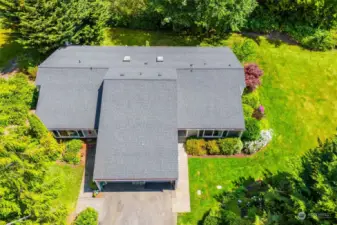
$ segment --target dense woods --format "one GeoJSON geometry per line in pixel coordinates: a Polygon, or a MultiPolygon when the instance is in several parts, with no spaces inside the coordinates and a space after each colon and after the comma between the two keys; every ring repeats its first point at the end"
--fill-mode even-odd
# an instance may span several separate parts
{"type": "Polygon", "coordinates": [[[337,0],[312,0],[308,1],[298,0],[282,0],[278,1],[270,0],[257,1],[253,0],[148,0],[106,0],[102,1],[94,0],[42,0],[36,1],[0,0],[0,15],[4,18],[2,26],[12,30],[13,39],[27,48],[36,49],[40,52],[47,53],[67,43],[78,44],[99,44],[102,40],[104,27],[122,27],[146,29],[161,29],[205,35],[222,35],[227,32],[249,31],[254,32],[270,32],[275,31],[287,33],[293,39],[305,47],[317,50],[327,50],[335,47],[337,42],[336,28],[337,24],[337,0]]]}

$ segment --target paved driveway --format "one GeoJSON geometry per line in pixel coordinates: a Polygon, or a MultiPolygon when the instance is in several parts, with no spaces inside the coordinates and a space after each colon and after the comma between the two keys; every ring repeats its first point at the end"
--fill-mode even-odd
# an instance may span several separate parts
{"type": "Polygon", "coordinates": [[[176,215],[172,211],[171,192],[167,192],[122,192],[104,193],[104,201],[99,220],[99,225],[172,225],[176,223],[175,219],[176,215]]]}

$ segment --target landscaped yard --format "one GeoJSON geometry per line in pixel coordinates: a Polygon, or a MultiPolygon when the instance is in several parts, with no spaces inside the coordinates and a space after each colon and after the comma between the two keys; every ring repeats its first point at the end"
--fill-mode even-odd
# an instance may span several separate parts
{"type": "MultiPolygon", "coordinates": [[[[250,158],[224,158],[200,159],[194,158],[189,160],[189,169],[192,212],[180,216],[178,223],[182,225],[196,225],[208,210],[217,203],[214,197],[219,191],[215,186],[220,185],[227,189],[232,187],[232,182],[242,176],[252,176],[256,178],[261,177],[263,172],[267,169],[272,171],[285,170],[292,170],[297,164],[298,157],[317,144],[317,137],[323,139],[334,134],[337,126],[337,51],[323,52],[313,52],[291,45],[275,43],[262,39],[259,44],[255,62],[261,66],[265,73],[262,86],[259,90],[262,104],[264,105],[269,122],[274,131],[274,138],[268,147],[250,158]],[[202,191],[201,197],[197,195],[197,189],[202,191]]],[[[164,45],[168,46],[187,45],[210,45],[210,40],[202,41],[194,38],[151,32],[113,29],[107,32],[103,45],[164,45]]],[[[238,35],[233,35],[227,40],[217,41],[217,45],[231,45],[236,40],[243,39],[238,35]]]]}

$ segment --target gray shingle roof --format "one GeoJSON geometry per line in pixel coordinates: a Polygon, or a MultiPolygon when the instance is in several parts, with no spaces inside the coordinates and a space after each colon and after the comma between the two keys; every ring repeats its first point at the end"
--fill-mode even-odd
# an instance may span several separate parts
{"type": "Polygon", "coordinates": [[[80,69],[68,68],[48,68],[50,69],[40,68],[36,82],[37,85],[41,85],[40,90],[36,113],[48,129],[93,129],[98,127],[100,96],[101,98],[100,88],[104,77],[108,69],[92,69],[84,68],[80,69]]]}
{"type": "Polygon", "coordinates": [[[102,103],[96,155],[95,160],[94,179],[163,179],[174,180],[178,178],[177,118],[177,98],[176,81],[172,80],[153,79],[151,80],[104,80],[102,103]]]}
{"type": "Polygon", "coordinates": [[[205,69],[183,70],[179,69],[178,74],[178,128],[183,129],[204,129],[211,128],[243,130],[245,128],[244,123],[242,106],[241,101],[241,93],[245,86],[241,69],[205,69]]]}
{"type": "Polygon", "coordinates": [[[152,67],[161,68],[188,68],[192,65],[195,68],[242,68],[240,63],[230,49],[225,47],[141,47],[106,47],[84,46],[71,46],[56,51],[40,65],[40,68],[45,67],[77,67],[81,68],[85,67],[104,68],[114,68],[118,67],[131,68],[148,68],[152,67]],[[164,62],[156,62],[156,56],[164,56],[164,62]],[[123,62],[124,56],[131,56],[131,62],[123,62]]]}
{"type": "Polygon", "coordinates": [[[36,113],[49,129],[90,129],[99,128],[94,174],[94,179],[177,179],[178,174],[177,137],[177,129],[181,128],[240,129],[244,129],[244,123],[241,102],[241,92],[245,86],[243,68],[231,50],[227,48],[179,47],[102,47],[72,46],[58,50],[39,66],[36,84],[41,87],[36,113]],[[163,56],[165,62],[156,62],[156,56],[163,56]],[[124,56],[130,56],[131,62],[123,62],[124,56]]]}

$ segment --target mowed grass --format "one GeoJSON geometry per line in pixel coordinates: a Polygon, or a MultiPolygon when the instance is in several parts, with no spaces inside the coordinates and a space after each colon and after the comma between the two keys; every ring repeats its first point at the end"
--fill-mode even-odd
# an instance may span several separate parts
{"type": "MultiPolygon", "coordinates": [[[[189,159],[190,192],[192,213],[180,214],[178,221],[179,225],[197,225],[210,208],[218,204],[214,197],[222,191],[215,188],[220,184],[225,190],[233,187],[233,182],[239,178],[251,176],[257,178],[262,176],[264,171],[269,170],[273,172],[285,170],[294,170],[299,162],[299,157],[317,144],[317,138],[325,139],[335,133],[337,125],[337,51],[321,52],[312,52],[299,47],[286,44],[275,44],[262,38],[260,39],[256,57],[253,61],[259,64],[264,69],[263,83],[259,90],[262,104],[265,106],[267,117],[274,132],[274,138],[267,148],[250,158],[202,159],[193,158],[189,159]],[[198,189],[202,191],[201,196],[196,195],[198,189]]],[[[106,39],[103,45],[161,45],[165,46],[194,45],[231,45],[235,42],[244,39],[239,35],[232,35],[228,39],[212,41],[163,33],[117,29],[113,29],[106,32],[106,39]]]]}
{"type": "Polygon", "coordinates": [[[63,186],[61,191],[60,189],[60,194],[53,204],[57,205],[61,205],[66,207],[69,213],[73,212],[75,210],[76,204],[78,198],[83,174],[84,168],[85,167],[80,165],[76,166],[64,164],[53,164],[55,165],[51,166],[50,171],[49,170],[51,177],[54,173],[56,177],[60,177],[60,182],[63,186]]]}
{"type": "MultiPolygon", "coordinates": [[[[269,170],[273,172],[284,170],[294,170],[298,164],[300,156],[304,154],[307,150],[317,145],[317,138],[325,139],[335,133],[337,125],[337,51],[323,52],[312,52],[299,47],[283,44],[278,47],[263,39],[260,43],[255,61],[262,67],[265,73],[262,85],[259,89],[262,103],[265,107],[268,119],[274,132],[274,139],[267,148],[250,158],[212,159],[189,159],[190,189],[192,212],[184,214],[179,217],[179,225],[196,224],[200,221],[210,208],[218,204],[214,197],[220,191],[216,189],[216,185],[222,185],[226,190],[233,187],[232,182],[243,176],[261,177],[264,171],[269,170]],[[197,196],[196,191],[201,190],[203,195],[197,196]]],[[[242,39],[235,35],[227,42],[229,43],[235,39],[242,39]]]]}

